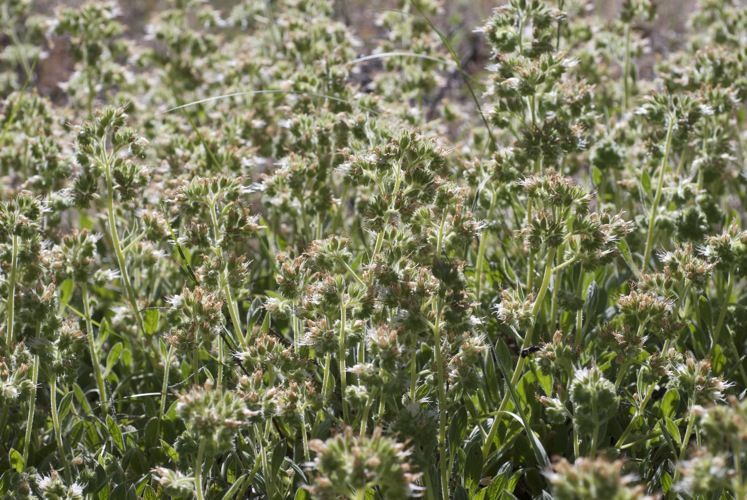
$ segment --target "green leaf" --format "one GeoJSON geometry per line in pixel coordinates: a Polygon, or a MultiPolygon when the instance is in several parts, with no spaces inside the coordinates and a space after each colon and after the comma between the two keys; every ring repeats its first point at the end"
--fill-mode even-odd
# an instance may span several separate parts
{"type": "Polygon", "coordinates": [[[59,286],[60,296],[60,304],[62,307],[66,306],[69,302],[72,296],[73,292],[74,284],[73,280],[68,278],[63,281],[59,286]]]}
{"type": "Polygon", "coordinates": [[[310,498],[309,494],[307,490],[303,488],[299,488],[296,492],[294,496],[294,500],[309,500],[310,498]]]}
{"type": "Polygon", "coordinates": [[[72,401],[74,396],[73,392],[67,392],[63,397],[58,405],[58,411],[59,419],[62,420],[68,415],[72,408],[72,401]]]}
{"type": "Polygon", "coordinates": [[[158,443],[159,435],[158,437],[159,429],[159,419],[156,417],[152,417],[145,426],[145,430],[143,438],[143,443],[147,446],[145,447],[153,448],[157,447],[158,443]]]}
{"type": "Polygon", "coordinates": [[[717,343],[712,349],[711,360],[711,365],[713,373],[718,376],[722,374],[726,365],[726,358],[723,351],[722,347],[717,343]]]}
{"type": "Polygon", "coordinates": [[[679,447],[682,440],[678,426],[674,422],[671,418],[666,418],[664,419],[666,431],[672,438],[679,447]]]}
{"type": "MultiPolygon", "coordinates": [[[[246,473],[238,477],[229,489],[225,493],[222,498],[222,500],[230,500],[238,498],[244,498],[244,494],[249,484],[249,478],[250,474],[246,473]]],[[[296,493],[296,498],[302,498],[305,500],[310,497],[298,497],[298,491],[302,491],[304,492],[307,490],[300,488],[296,493]]]]}
{"type": "Polygon", "coordinates": [[[117,342],[111,349],[107,355],[106,366],[104,377],[105,379],[116,365],[119,360],[121,353],[123,349],[123,345],[121,342],[117,342]]]}
{"type": "Polygon", "coordinates": [[[145,500],[157,500],[158,497],[155,491],[152,487],[152,486],[146,484],[141,495],[141,497],[145,500]]]}
{"type": "Polygon", "coordinates": [[[144,326],[145,334],[152,335],[158,331],[160,316],[160,310],[153,308],[151,309],[147,309],[143,317],[144,326]]]}
{"type": "Polygon", "coordinates": [[[709,325],[713,324],[711,305],[706,297],[701,295],[698,299],[698,305],[700,313],[702,324],[709,325]]]}
{"type": "Polygon", "coordinates": [[[169,443],[162,439],[160,441],[161,446],[166,453],[166,454],[174,464],[179,464],[179,453],[169,443]]]}
{"type": "Polygon", "coordinates": [[[596,166],[592,166],[591,172],[592,176],[592,179],[594,186],[598,186],[601,184],[602,180],[602,174],[601,170],[597,167],[596,166]]]}
{"type": "Polygon", "coordinates": [[[667,472],[666,471],[661,474],[661,483],[662,489],[665,494],[669,492],[671,489],[673,481],[671,475],[667,472]]]}
{"type": "Polygon", "coordinates": [[[11,448],[9,452],[9,461],[11,466],[16,472],[20,473],[24,471],[25,467],[25,462],[21,453],[13,448],[11,448]]]}
{"type": "Polygon", "coordinates": [[[474,440],[466,450],[466,456],[464,468],[464,473],[465,481],[471,492],[475,491],[479,484],[481,478],[483,463],[482,445],[481,440],[474,440]]]}
{"type": "Polygon", "coordinates": [[[468,416],[464,406],[460,406],[449,419],[450,423],[448,431],[448,438],[450,443],[454,446],[460,446],[468,421],[468,416]]]}
{"type": "Polygon", "coordinates": [[[107,415],[106,420],[106,424],[111,438],[118,450],[123,453],[125,450],[125,445],[124,441],[123,436],[120,429],[117,424],[110,415],[107,415]]]}
{"type": "Polygon", "coordinates": [[[640,271],[637,266],[633,259],[631,251],[625,239],[621,239],[618,243],[618,249],[622,257],[626,264],[634,274],[634,275],[638,276],[640,275],[640,271]]]}
{"type": "Polygon", "coordinates": [[[91,415],[93,412],[91,407],[83,391],[78,384],[74,383],[73,386],[73,393],[78,403],[83,409],[87,415],[91,415]]]}
{"type": "Polygon", "coordinates": [[[665,394],[662,400],[660,405],[663,417],[670,418],[674,416],[679,405],[680,399],[679,392],[675,389],[669,389],[665,394]]]}
{"type": "Polygon", "coordinates": [[[504,376],[504,378],[507,382],[506,386],[516,406],[517,411],[519,415],[510,414],[522,424],[525,430],[528,439],[533,449],[538,465],[542,467],[549,467],[550,461],[545,449],[528,422],[519,402],[520,401],[515,389],[510,382],[509,368],[505,364],[505,359],[510,356],[508,348],[502,340],[497,343],[497,351],[499,354],[499,367],[504,376]]]}
{"type": "Polygon", "coordinates": [[[651,187],[651,180],[650,175],[647,170],[644,169],[642,174],[641,177],[641,184],[646,194],[650,195],[652,194],[651,187]]]}

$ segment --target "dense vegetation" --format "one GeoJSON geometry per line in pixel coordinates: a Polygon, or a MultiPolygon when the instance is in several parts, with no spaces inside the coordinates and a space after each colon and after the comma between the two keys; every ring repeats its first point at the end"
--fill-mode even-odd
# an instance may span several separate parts
{"type": "Polygon", "coordinates": [[[483,71],[467,70],[435,0],[400,0],[397,10],[378,10],[376,41],[361,43],[325,0],[249,0],[221,9],[196,0],[173,0],[153,13],[143,37],[131,34],[114,3],[93,2],[40,16],[30,0],[0,0],[0,176],[0,490],[4,498],[295,498],[557,498],[744,498],[747,494],[747,374],[744,359],[747,342],[747,179],[745,173],[747,70],[747,10],[736,0],[702,0],[682,34],[653,39],[655,9],[647,0],[625,0],[616,19],[599,17],[589,1],[512,0],[499,6],[479,31],[489,53],[483,71]],[[52,54],[68,57],[75,68],[50,96],[39,91],[39,68],[52,54]]]}

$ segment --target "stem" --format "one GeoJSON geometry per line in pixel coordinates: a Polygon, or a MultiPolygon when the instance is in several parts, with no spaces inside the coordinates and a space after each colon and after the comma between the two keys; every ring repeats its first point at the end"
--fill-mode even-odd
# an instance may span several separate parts
{"type": "MultiPolygon", "coordinates": [[[[534,254],[530,248],[530,252],[528,257],[527,268],[526,287],[527,293],[530,293],[533,287],[534,267],[534,254]]],[[[532,201],[530,198],[527,202],[527,206],[526,219],[527,227],[531,227],[530,226],[532,219],[532,201]]]]}
{"type": "Polygon", "coordinates": [[[29,406],[27,416],[26,426],[24,438],[24,443],[23,454],[24,464],[28,463],[30,444],[35,414],[37,385],[39,370],[39,357],[34,355],[32,370],[32,380],[31,395],[29,399],[29,406]]]}
{"type": "Polygon", "coordinates": [[[72,483],[71,467],[66,455],[62,439],[61,428],[57,406],[57,382],[55,378],[50,384],[50,399],[51,415],[57,448],[60,454],[65,467],[64,472],[65,479],[68,484],[72,483]]]}
{"type": "Polygon", "coordinates": [[[348,407],[345,396],[347,382],[346,375],[346,356],[347,352],[346,341],[346,309],[344,296],[344,292],[340,297],[340,327],[338,343],[338,365],[340,380],[341,397],[343,413],[343,417],[346,422],[348,421],[348,407]]]}
{"type": "Polygon", "coordinates": [[[664,155],[662,161],[659,174],[655,196],[651,209],[651,213],[649,222],[645,248],[641,271],[645,271],[648,264],[652,249],[653,244],[654,230],[658,206],[662,196],[664,176],[668,164],[671,145],[675,118],[672,114],[669,118],[669,122],[667,130],[664,155]]]}
{"type": "MultiPolygon", "coordinates": [[[[487,245],[487,231],[484,229],[481,233],[478,247],[478,251],[476,259],[475,279],[476,285],[476,289],[475,293],[477,302],[480,303],[480,298],[482,286],[482,278],[484,267],[484,262],[487,245]]],[[[486,215],[489,218],[495,204],[496,196],[493,192],[489,208],[486,215]]]]}
{"type": "MultiPolygon", "coordinates": [[[[534,321],[527,331],[522,344],[522,349],[528,348],[533,342],[532,338],[533,334],[534,326],[538,320],[538,316],[551,280],[553,268],[553,262],[556,250],[552,248],[547,256],[543,279],[539,290],[531,311],[531,315],[534,321]]],[[[483,456],[487,456],[494,440],[500,423],[500,418],[504,413],[510,396],[507,392],[504,396],[483,447],[483,456]]],[[[510,381],[511,386],[516,386],[523,371],[527,358],[519,356],[518,360],[510,381]]]]}
{"type": "Polygon", "coordinates": [[[169,376],[171,360],[173,355],[174,348],[173,346],[169,346],[166,357],[164,363],[164,371],[161,389],[161,393],[159,411],[159,421],[163,420],[165,415],[166,403],[168,388],[169,376]]]}
{"type": "Polygon", "coordinates": [[[623,107],[624,111],[628,109],[629,103],[630,91],[629,78],[631,58],[630,51],[631,38],[630,29],[630,24],[625,24],[624,32],[625,40],[623,85],[624,89],[623,107]]]}
{"type": "MultiPolygon", "coordinates": [[[[615,445],[615,448],[620,449],[624,446],[626,440],[633,428],[633,425],[637,418],[643,414],[653,394],[655,388],[657,384],[653,383],[648,385],[648,387],[643,399],[637,409],[634,415],[618,439],[615,445]]],[[[667,338],[662,348],[661,352],[664,353],[668,352],[671,340],[667,338]]]]}
{"type": "Polygon", "coordinates": [[[109,159],[105,158],[103,162],[105,167],[105,174],[107,186],[107,211],[110,236],[117,260],[118,265],[128,298],[136,320],[137,325],[142,335],[145,335],[144,323],[137,303],[137,299],[127,269],[125,256],[123,251],[121,245],[116,226],[116,219],[114,211],[114,193],[111,167],[109,159]]]}
{"type": "Polygon", "coordinates": [[[440,309],[438,307],[433,330],[434,334],[434,345],[437,368],[438,390],[439,422],[438,444],[439,450],[439,466],[441,483],[442,499],[448,500],[449,496],[449,483],[446,451],[446,417],[445,373],[441,347],[440,314],[440,309]]]}
{"type": "Polygon", "coordinates": [[[325,406],[329,398],[330,381],[331,375],[330,376],[331,368],[331,353],[327,353],[325,356],[325,361],[323,377],[322,386],[323,401],[325,406]]]}
{"type": "Polygon", "coordinates": [[[202,474],[203,460],[205,448],[205,439],[201,439],[200,442],[194,468],[194,480],[197,500],[204,500],[204,497],[202,481],[202,474]]]}
{"type": "Polygon", "coordinates": [[[692,403],[688,410],[688,418],[686,430],[683,440],[680,447],[679,460],[683,460],[689,443],[690,438],[692,434],[695,421],[694,414],[692,410],[692,403]]]}
{"type": "Polygon", "coordinates": [[[592,406],[592,412],[594,423],[593,429],[591,437],[590,448],[589,455],[591,459],[595,458],[598,444],[600,423],[599,424],[598,412],[596,406],[596,401],[592,398],[591,402],[592,406]]]}
{"type": "Polygon", "coordinates": [[[12,345],[14,333],[15,299],[16,278],[17,270],[18,246],[18,236],[14,234],[12,237],[11,264],[10,272],[8,282],[8,294],[6,306],[6,329],[7,335],[6,344],[9,350],[12,349],[12,345]]]}
{"type": "Polygon", "coordinates": [[[363,412],[361,418],[359,432],[359,436],[365,436],[367,429],[367,425],[373,398],[369,396],[366,401],[363,412]]]}
{"type": "Polygon", "coordinates": [[[410,364],[410,401],[413,402],[415,401],[417,386],[418,375],[417,362],[417,350],[418,349],[414,348],[410,364]]]}
{"type": "Polygon", "coordinates": [[[309,444],[307,431],[306,427],[305,410],[301,409],[299,413],[301,422],[302,444],[303,448],[304,458],[307,462],[310,460],[309,444]]]}
{"type": "Polygon", "coordinates": [[[738,498],[744,498],[744,486],[742,473],[741,460],[741,442],[738,438],[733,440],[734,446],[734,457],[735,483],[734,491],[738,498]]]}
{"type": "MultiPolygon", "coordinates": [[[[446,435],[446,425],[447,411],[446,413],[445,370],[443,356],[441,348],[442,340],[440,320],[441,313],[440,298],[436,296],[433,303],[432,308],[435,317],[433,326],[435,358],[437,367],[439,422],[438,442],[439,454],[439,467],[441,487],[441,491],[443,500],[449,500],[449,472],[447,456],[446,435]]],[[[436,243],[435,256],[436,260],[440,258],[441,251],[447,212],[445,210],[442,215],[438,230],[436,243]]]]}
{"type": "MultiPolygon", "coordinates": [[[[726,291],[720,295],[720,310],[717,322],[713,334],[712,344],[712,349],[718,344],[720,333],[723,327],[725,320],[728,307],[728,303],[732,294],[734,285],[731,273],[728,273],[726,291]]],[[[721,279],[720,283],[724,283],[721,279]]],[[[723,289],[723,285],[719,288],[723,289]]]]}
{"type": "Polygon", "coordinates": [[[86,333],[91,360],[92,365],[97,386],[102,410],[104,414],[108,414],[108,401],[105,384],[98,355],[98,350],[95,339],[94,334],[90,309],[90,304],[88,287],[87,283],[82,283],[81,288],[84,312],[85,317],[86,333]]]}
{"type": "Polygon", "coordinates": [[[215,200],[208,204],[213,232],[213,235],[219,258],[223,265],[220,276],[220,286],[225,299],[236,339],[241,346],[247,348],[246,340],[242,332],[239,316],[238,308],[231,289],[228,282],[228,273],[227,266],[222,249],[219,244],[219,226],[216,214],[215,200]]]}

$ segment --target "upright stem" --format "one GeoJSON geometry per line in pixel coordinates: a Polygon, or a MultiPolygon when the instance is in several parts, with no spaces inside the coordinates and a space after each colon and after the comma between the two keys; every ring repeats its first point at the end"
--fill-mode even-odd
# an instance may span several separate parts
{"type": "Polygon", "coordinates": [[[107,205],[108,221],[110,236],[117,260],[121,276],[126,290],[127,296],[134,314],[138,328],[143,336],[145,335],[145,329],[143,319],[138,306],[135,291],[132,285],[127,268],[125,256],[121,246],[116,225],[116,219],[114,211],[114,191],[110,161],[107,157],[104,161],[107,187],[107,205]]]}
{"type": "Polygon", "coordinates": [[[670,114],[665,143],[665,150],[660,169],[655,196],[651,209],[651,213],[648,228],[646,243],[641,271],[645,271],[648,264],[652,249],[653,244],[654,230],[657,212],[663,190],[664,176],[669,160],[669,156],[671,148],[672,137],[675,120],[675,116],[670,114]]]}
{"type": "Polygon", "coordinates": [[[223,267],[222,266],[220,277],[220,283],[223,295],[226,301],[229,314],[234,331],[235,336],[238,342],[242,347],[246,348],[246,340],[241,329],[241,323],[239,319],[239,314],[237,305],[230,286],[228,282],[227,267],[222,249],[219,244],[219,226],[216,214],[215,202],[211,201],[208,205],[212,223],[213,235],[219,258],[223,267]]]}
{"type": "MultiPolygon", "coordinates": [[[[538,320],[538,317],[553,274],[553,264],[556,248],[551,248],[547,256],[545,268],[542,282],[531,311],[531,316],[534,321],[527,331],[522,344],[522,350],[528,348],[533,342],[533,334],[534,326],[538,320]]],[[[504,413],[508,402],[510,398],[510,394],[508,391],[504,396],[494,419],[487,437],[483,446],[483,456],[487,456],[494,440],[500,423],[500,418],[504,413]]],[[[527,358],[520,356],[519,357],[510,381],[511,386],[516,386],[522,373],[527,358]]]]}
{"type": "Polygon", "coordinates": [[[323,377],[322,386],[322,395],[325,406],[329,398],[330,378],[332,360],[331,353],[327,353],[325,356],[325,360],[323,377]]]}
{"type": "Polygon", "coordinates": [[[57,448],[65,467],[64,472],[65,479],[68,484],[72,484],[72,476],[70,464],[67,458],[62,438],[61,430],[61,426],[58,413],[57,402],[57,385],[56,378],[50,382],[50,397],[51,415],[57,448]]]}
{"type": "Polygon", "coordinates": [[[340,300],[340,327],[338,341],[338,367],[340,379],[341,398],[343,413],[343,417],[346,422],[348,421],[348,406],[345,397],[347,377],[346,376],[346,359],[347,355],[346,336],[346,308],[344,296],[344,293],[341,293],[340,300]]]}
{"type": "MultiPolygon", "coordinates": [[[[692,412],[693,407],[692,398],[691,400],[688,409],[687,425],[686,429],[685,434],[682,441],[680,445],[679,456],[679,461],[684,460],[690,438],[692,434],[695,422],[695,415],[693,411],[692,412]]],[[[673,482],[677,482],[679,478],[679,470],[676,470],[673,482]]]]}
{"type": "MultiPolygon", "coordinates": [[[[483,230],[480,235],[478,250],[475,266],[475,284],[476,282],[475,291],[476,299],[479,303],[481,294],[485,255],[487,246],[487,231],[483,230]]],[[[494,192],[491,197],[491,201],[487,213],[487,217],[489,218],[495,205],[496,196],[494,192]]]]}
{"type": "Polygon", "coordinates": [[[14,333],[15,298],[15,296],[18,250],[18,236],[14,234],[12,237],[11,266],[8,281],[8,295],[6,305],[6,329],[7,335],[6,344],[9,350],[12,350],[12,345],[14,333]]]}
{"type": "MultiPolygon", "coordinates": [[[[437,379],[438,385],[437,389],[439,413],[439,426],[438,437],[439,459],[439,467],[442,496],[443,500],[447,500],[450,498],[449,491],[449,473],[446,440],[446,433],[447,405],[445,388],[446,380],[444,361],[442,351],[442,340],[440,320],[441,312],[440,298],[436,296],[433,303],[432,308],[434,316],[434,327],[433,325],[435,359],[437,367],[437,379]]],[[[444,210],[438,230],[436,244],[435,258],[439,259],[441,254],[445,223],[447,212],[444,210]]]]}
{"type": "MultiPolygon", "coordinates": [[[[718,344],[720,333],[723,328],[730,298],[733,291],[734,282],[731,273],[728,273],[726,290],[720,294],[720,310],[717,322],[713,334],[712,344],[712,349],[718,344]]],[[[723,285],[721,285],[719,289],[723,290],[723,285]]],[[[722,279],[719,283],[723,283],[722,279]]]]}
{"type": "Polygon", "coordinates": [[[25,428],[23,455],[24,463],[28,463],[28,459],[35,412],[37,387],[39,371],[39,357],[34,355],[32,370],[32,380],[31,395],[29,399],[29,406],[27,414],[26,429],[25,428]]]}
{"type": "Polygon", "coordinates": [[[173,354],[174,348],[173,346],[169,346],[166,357],[164,363],[164,371],[161,389],[160,403],[159,408],[159,421],[163,420],[165,413],[168,388],[169,376],[171,361],[173,354]]]}
{"type": "Polygon", "coordinates": [[[439,422],[438,440],[439,454],[439,466],[441,482],[442,499],[448,500],[449,496],[449,487],[448,460],[446,446],[446,420],[447,416],[446,411],[445,376],[444,362],[441,347],[442,340],[440,326],[440,307],[436,306],[437,310],[433,329],[434,335],[434,346],[437,368],[438,390],[439,422]]]}
{"type": "Polygon", "coordinates": [[[99,394],[100,401],[103,413],[108,414],[108,401],[105,384],[99,360],[98,351],[95,340],[91,316],[88,285],[82,282],[81,289],[85,320],[87,340],[94,374],[99,394]]]}
{"type": "Polygon", "coordinates": [[[627,110],[629,105],[630,91],[629,77],[631,60],[630,47],[631,41],[630,24],[626,22],[624,30],[625,43],[623,84],[624,89],[623,104],[623,109],[627,110]]]}
{"type": "Polygon", "coordinates": [[[205,439],[201,439],[199,445],[194,467],[194,480],[197,500],[204,500],[204,496],[202,480],[202,470],[204,457],[205,445],[205,439]]]}

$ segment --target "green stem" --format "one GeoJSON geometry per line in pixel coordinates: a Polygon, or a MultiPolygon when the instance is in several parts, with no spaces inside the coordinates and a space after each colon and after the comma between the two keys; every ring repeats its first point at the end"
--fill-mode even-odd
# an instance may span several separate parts
{"type": "Polygon", "coordinates": [[[57,447],[64,465],[64,473],[65,479],[68,484],[72,484],[72,478],[71,467],[66,454],[62,438],[61,427],[57,405],[57,383],[54,379],[50,384],[50,407],[54,433],[57,447]]]}
{"type": "Polygon", "coordinates": [[[305,461],[310,461],[310,453],[308,435],[307,431],[306,424],[305,410],[302,408],[299,413],[301,424],[302,442],[304,457],[305,461]]]}
{"type": "Polygon", "coordinates": [[[417,350],[418,349],[414,348],[410,363],[410,401],[413,402],[415,401],[417,386],[418,377],[417,358],[417,350]]]}
{"type": "MultiPolygon", "coordinates": [[[[445,388],[446,380],[445,369],[442,348],[441,322],[440,321],[441,313],[440,298],[436,296],[432,306],[432,310],[435,317],[433,327],[435,359],[437,367],[437,379],[438,385],[437,389],[439,413],[439,426],[438,437],[439,459],[439,468],[441,487],[441,491],[443,500],[449,500],[449,473],[446,440],[446,423],[447,416],[446,405],[447,405],[445,388]]],[[[441,253],[447,212],[445,210],[442,215],[438,230],[436,243],[435,258],[439,260],[441,253]]]]}
{"type": "Polygon", "coordinates": [[[338,365],[340,380],[341,397],[344,421],[348,423],[348,407],[345,396],[347,383],[346,364],[347,351],[346,340],[346,309],[344,293],[340,297],[340,326],[338,342],[338,365]]]}
{"type": "MultiPolygon", "coordinates": [[[[717,322],[713,334],[712,345],[713,343],[712,349],[718,344],[720,333],[723,327],[727,313],[728,305],[733,289],[734,284],[731,273],[728,273],[726,290],[722,293],[720,293],[720,310],[717,322]]],[[[723,285],[720,287],[723,291],[723,285]]],[[[719,281],[723,283],[723,279],[719,281]]]]}
{"type": "Polygon", "coordinates": [[[194,467],[194,480],[197,500],[204,500],[204,496],[202,480],[202,473],[203,463],[205,448],[205,439],[201,439],[199,445],[194,467]]]}
{"type": "Polygon", "coordinates": [[[23,454],[24,464],[28,464],[28,458],[29,454],[31,437],[33,429],[33,424],[35,415],[36,401],[37,386],[39,371],[39,357],[34,355],[32,370],[32,381],[31,394],[29,400],[29,406],[27,416],[25,433],[24,438],[24,443],[23,454]]]}
{"type": "Polygon", "coordinates": [[[373,398],[369,396],[366,401],[363,412],[361,418],[359,431],[359,435],[364,436],[367,430],[367,425],[373,398]]]}
{"type": "Polygon", "coordinates": [[[12,350],[12,345],[14,333],[15,299],[16,278],[17,270],[18,246],[18,236],[14,234],[12,237],[11,264],[8,282],[8,294],[6,306],[6,336],[7,334],[6,344],[9,350],[12,350]]]}
{"type": "MultiPolygon", "coordinates": [[[[527,348],[532,345],[534,325],[536,325],[541,308],[551,280],[553,268],[553,263],[556,249],[552,248],[547,256],[543,279],[531,311],[531,316],[533,319],[533,323],[528,329],[522,344],[522,350],[527,348]]],[[[504,413],[510,396],[507,392],[503,398],[495,418],[493,422],[483,447],[483,456],[487,456],[497,433],[498,427],[500,423],[500,418],[504,413]]],[[[523,371],[527,358],[520,356],[519,357],[510,381],[511,386],[516,386],[523,371]]]]}
{"type": "Polygon", "coordinates": [[[237,341],[243,348],[247,348],[246,339],[242,332],[238,309],[232,290],[228,282],[228,271],[223,252],[219,242],[219,226],[216,211],[215,202],[211,201],[208,205],[210,214],[214,241],[222,267],[220,275],[220,284],[222,292],[226,301],[231,322],[234,330],[234,334],[237,341]]]}
{"type": "Polygon", "coordinates": [[[107,157],[104,161],[107,189],[107,211],[110,236],[120,272],[133,313],[135,317],[138,328],[143,336],[145,335],[145,329],[143,319],[138,306],[135,291],[132,285],[127,268],[125,256],[120,241],[116,225],[116,217],[114,211],[114,192],[112,175],[110,162],[107,157]]]}
{"type": "Polygon", "coordinates": [[[625,24],[624,32],[625,39],[625,43],[623,84],[624,90],[623,109],[627,110],[629,105],[630,89],[629,80],[630,66],[631,60],[630,47],[631,41],[630,24],[625,24]]]}
{"type": "MultiPolygon", "coordinates": [[[[475,277],[475,293],[477,301],[479,304],[482,287],[482,279],[484,268],[484,263],[487,244],[487,230],[484,229],[480,234],[480,238],[476,260],[475,277]]],[[[495,204],[496,196],[494,192],[487,212],[487,217],[489,218],[495,204]]]]}
{"type": "Polygon", "coordinates": [[[322,388],[323,401],[326,406],[329,396],[331,373],[331,368],[332,360],[331,353],[327,353],[325,356],[325,362],[323,375],[322,388]]]}
{"type": "Polygon", "coordinates": [[[658,207],[662,196],[664,180],[664,175],[669,161],[675,117],[670,114],[666,137],[664,154],[660,168],[655,196],[651,209],[651,213],[648,228],[646,242],[641,271],[645,271],[650,258],[653,245],[654,231],[658,207]]]}
{"type": "MultiPolygon", "coordinates": [[[[688,407],[687,427],[682,441],[680,445],[679,456],[679,461],[684,460],[690,438],[692,434],[695,422],[695,415],[692,409],[692,402],[688,407]]],[[[678,473],[675,473],[675,483],[679,477],[678,478],[678,473]]]]}
{"type": "Polygon", "coordinates": [[[100,401],[103,413],[108,414],[108,401],[105,384],[98,355],[98,348],[95,340],[91,316],[88,285],[82,282],[81,289],[85,319],[86,331],[87,340],[94,374],[99,394],[100,401]]]}
{"type": "Polygon", "coordinates": [[[159,421],[162,421],[164,418],[166,407],[169,378],[171,360],[173,356],[174,347],[170,345],[168,349],[164,363],[164,370],[162,383],[161,388],[161,392],[159,410],[159,421]]]}
{"type": "Polygon", "coordinates": [[[438,440],[439,454],[439,466],[441,482],[442,498],[448,500],[449,496],[449,481],[447,464],[446,435],[446,420],[447,416],[446,411],[445,376],[444,362],[442,354],[441,345],[442,339],[440,327],[440,308],[438,308],[433,330],[434,336],[434,346],[437,368],[438,390],[439,422],[438,440]]]}

